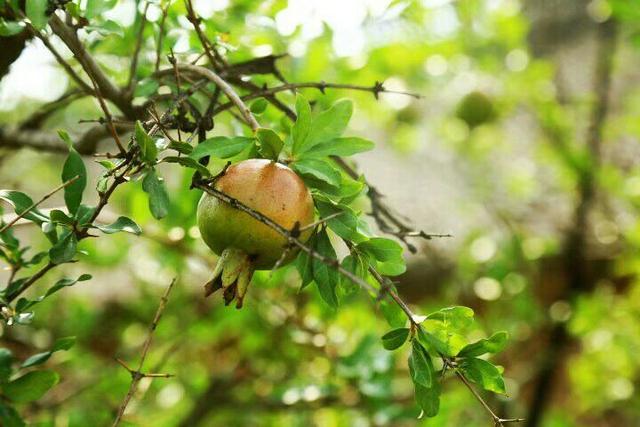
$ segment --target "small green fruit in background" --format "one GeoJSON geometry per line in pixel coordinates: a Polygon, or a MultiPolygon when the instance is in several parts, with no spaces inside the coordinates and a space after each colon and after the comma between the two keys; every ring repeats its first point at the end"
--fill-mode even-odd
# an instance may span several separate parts
{"type": "Polygon", "coordinates": [[[496,119],[497,113],[493,102],[489,96],[479,91],[473,91],[464,96],[456,108],[456,117],[464,121],[472,129],[483,124],[489,123],[496,119]]]}

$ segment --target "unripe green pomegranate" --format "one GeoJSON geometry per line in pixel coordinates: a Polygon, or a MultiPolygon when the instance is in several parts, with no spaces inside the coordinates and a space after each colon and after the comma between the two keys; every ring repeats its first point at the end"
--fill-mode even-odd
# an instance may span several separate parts
{"type": "MultiPolygon", "coordinates": [[[[246,291],[254,271],[273,268],[283,255],[287,245],[286,238],[273,229],[247,214],[205,192],[198,205],[197,220],[201,235],[204,241],[220,258],[214,270],[213,277],[205,286],[206,297],[219,289],[223,289],[224,300],[227,305],[237,297],[237,308],[241,308],[246,291]]],[[[215,181],[214,188],[226,194],[267,217],[286,229],[291,230],[297,225],[302,228],[314,222],[314,206],[311,194],[299,176],[286,166],[266,159],[249,159],[230,166],[222,176],[215,181]]],[[[304,242],[309,238],[312,230],[308,229],[301,233],[299,239],[304,242]]],[[[290,261],[295,255],[295,250],[289,250],[283,263],[290,261]]]]}
{"type": "Polygon", "coordinates": [[[456,116],[460,119],[466,122],[468,126],[472,129],[483,124],[491,122],[496,119],[497,113],[492,99],[483,92],[473,91],[464,96],[457,106],[456,112],[456,116]]]}

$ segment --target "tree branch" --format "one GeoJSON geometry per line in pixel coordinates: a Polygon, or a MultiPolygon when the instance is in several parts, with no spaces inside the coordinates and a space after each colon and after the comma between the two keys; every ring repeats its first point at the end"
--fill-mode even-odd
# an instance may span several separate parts
{"type": "Polygon", "coordinates": [[[117,427],[119,424],[130,401],[137,389],[138,384],[141,379],[146,377],[151,378],[161,377],[166,378],[171,375],[165,374],[143,373],[142,369],[152,341],[153,335],[158,325],[167,304],[169,295],[176,281],[175,277],[169,285],[161,299],[160,303],[148,331],[147,336],[143,345],[139,363],[136,370],[131,370],[124,362],[118,361],[131,373],[132,380],[128,391],[118,410],[116,417],[111,427],[117,427]]]}
{"type": "Polygon", "coordinates": [[[103,96],[117,106],[123,114],[129,117],[136,118],[140,116],[141,111],[133,107],[128,96],[124,92],[114,85],[94,59],[86,50],[74,31],[70,28],[54,13],[49,21],[49,23],[54,33],[59,37],[72,52],[87,74],[91,76],[95,81],[103,96]]]}

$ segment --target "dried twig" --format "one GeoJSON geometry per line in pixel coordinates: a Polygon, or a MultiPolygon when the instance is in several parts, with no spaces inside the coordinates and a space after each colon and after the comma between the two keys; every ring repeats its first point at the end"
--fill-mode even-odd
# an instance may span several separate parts
{"type": "Polygon", "coordinates": [[[176,281],[175,277],[169,285],[161,299],[160,303],[148,331],[147,337],[143,345],[137,369],[133,370],[124,362],[119,359],[115,359],[126,369],[130,372],[132,379],[129,389],[125,397],[118,410],[116,417],[113,422],[112,427],[118,426],[130,401],[137,389],[139,381],[143,378],[167,378],[173,376],[169,374],[143,373],[142,369],[153,338],[153,334],[156,329],[167,304],[169,295],[176,281]]]}

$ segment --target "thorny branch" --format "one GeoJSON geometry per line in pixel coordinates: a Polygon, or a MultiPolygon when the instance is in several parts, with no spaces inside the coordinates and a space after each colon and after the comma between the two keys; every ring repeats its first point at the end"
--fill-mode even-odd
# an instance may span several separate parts
{"type": "Polygon", "coordinates": [[[118,362],[130,372],[132,379],[129,389],[125,397],[118,410],[116,417],[113,422],[112,427],[118,426],[131,399],[136,392],[139,381],[143,378],[167,378],[172,375],[168,374],[144,373],[142,369],[152,341],[153,336],[167,304],[169,295],[176,281],[175,277],[169,285],[161,299],[160,303],[148,331],[147,336],[143,344],[139,362],[137,369],[133,370],[122,361],[118,359],[118,362]]]}

